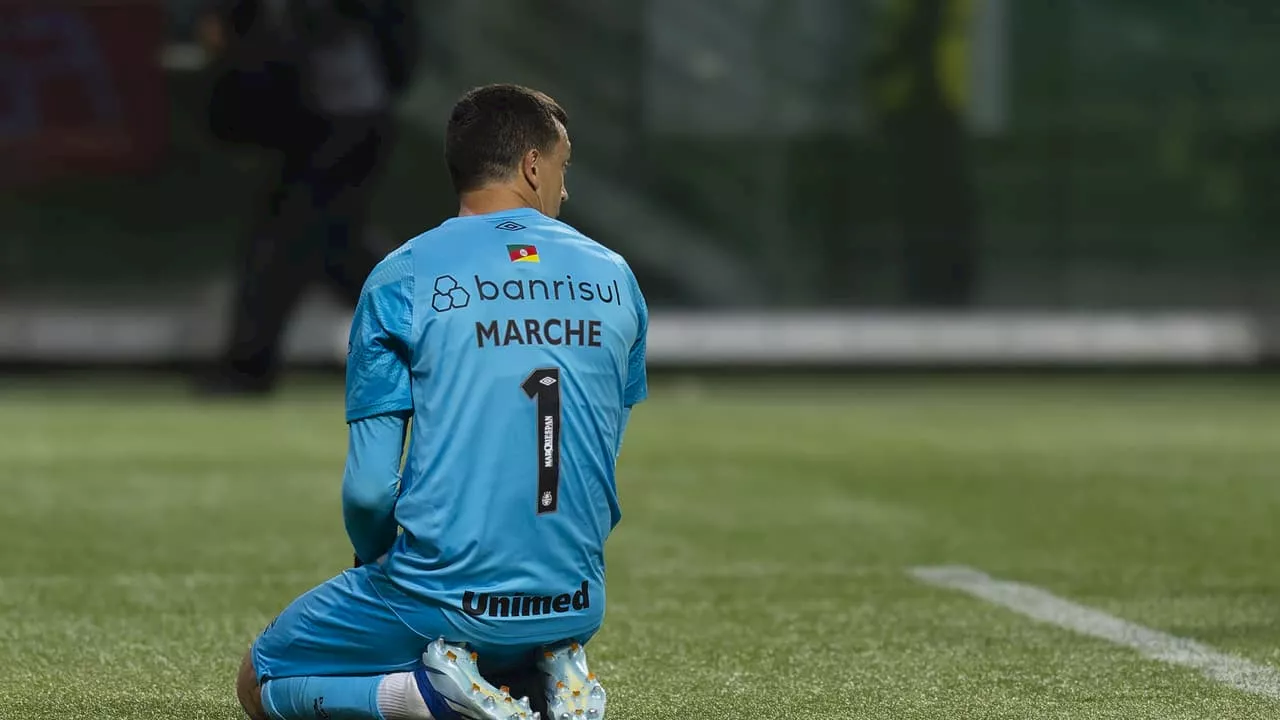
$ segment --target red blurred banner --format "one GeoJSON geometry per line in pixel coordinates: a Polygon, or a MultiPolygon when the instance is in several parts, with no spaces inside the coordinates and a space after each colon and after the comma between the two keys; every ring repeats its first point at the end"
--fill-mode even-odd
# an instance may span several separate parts
{"type": "Polygon", "coordinates": [[[139,172],[154,166],[168,141],[168,104],[160,57],[165,31],[165,12],[161,0],[0,0],[0,186],[27,185],[61,177],[139,172]]]}

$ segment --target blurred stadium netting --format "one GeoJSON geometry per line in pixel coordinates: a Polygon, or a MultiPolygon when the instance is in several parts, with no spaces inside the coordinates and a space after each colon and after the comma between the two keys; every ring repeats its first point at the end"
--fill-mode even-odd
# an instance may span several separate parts
{"type": "MultiPolygon", "coordinates": [[[[653,306],[652,364],[1159,364],[1252,365],[1280,356],[1280,88],[1270,76],[1280,64],[1280,6],[1272,0],[1085,0],[1019,3],[1007,0],[423,0],[427,61],[401,113],[404,139],[377,200],[376,233],[388,250],[453,213],[454,203],[440,156],[443,123],[453,99],[472,85],[517,81],[549,91],[570,110],[575,147],[566,220],[629,257],[653,306]]],[[[269,167],[263,160],[208,139],[203,118],[208,69],[193,35],[197,0],[0,0],[0,362],[166,363],[206,358],[221,342],[233,256],[269,167]]],[[[320,291],[308,300],[289,332],[289,356],[300,363],[340,365],[350,313],[320,291]]]]}

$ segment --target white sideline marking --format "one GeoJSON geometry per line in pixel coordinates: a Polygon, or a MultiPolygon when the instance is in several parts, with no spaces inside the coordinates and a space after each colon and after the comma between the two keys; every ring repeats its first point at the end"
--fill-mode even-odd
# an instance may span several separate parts
{"type": "Polygon", "coordinates": [[[1197,670],[1206,677],[1245,692],[1280,700],[1280,670],[1221,652],[1198,642],[1174,636],[1129,622],[1097,610],[1077,604],[1030,585],[993,578],[975,569],[962,566],[912,568],[910,574],[927,584],[961,591],[1036,620],[1133,649],[1148,658],[1197,670]]]}

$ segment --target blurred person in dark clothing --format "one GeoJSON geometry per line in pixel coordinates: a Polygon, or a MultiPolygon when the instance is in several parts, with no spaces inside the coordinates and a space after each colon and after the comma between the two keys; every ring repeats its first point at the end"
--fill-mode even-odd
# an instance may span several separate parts
{"type": "Polygon", "coordinates": [[[216,57],[208,120],[214,136],[226,142],[260,147],[281,154],[281,170],[242,251],[228,337],[213,372],[200,386],[215,394],[253,394],[270,392],[279,376],[285,326],[310,283],[324,278],[353,306],[370,271],[385,254],[368,246],[365,234],[375,183],[387,164],[394,142],[393,104],[408,88],[419,53],[415,0],[219,0],[201,24],[201,37],[216,57]]]}
{"type": "Polygon", "coordinates": [[[883,46],[869,65],[873,104],[883,135],[894,158],[898,176],[898,203],[903,225],[906,302],[927,307],[961,307],[972,303],[977,283],[978,226],[977,198],[970,175],[963,115],[965,28],[973,0],[890,0],[883,46]]]}
{"type": "MultiPolygon", "coordinates": [[[[1237,148],[1236,162],[1246,234],[1241,258],[1245,265],[1239,270],[1248,306],[1268,320],[1267,329],[1276,336],[1270,348],[1280,348],[1280,284],[1275,279],[1280,270],[1280,246],[1274,241],[1280,234],[1280,203],[1275,202],[1280,195],[1280,123],[1273,122],[1246,136],[1237,148]]],[[[1273,349],[1269,361],[1280,366],[1280,351],[1273,349]]]]}

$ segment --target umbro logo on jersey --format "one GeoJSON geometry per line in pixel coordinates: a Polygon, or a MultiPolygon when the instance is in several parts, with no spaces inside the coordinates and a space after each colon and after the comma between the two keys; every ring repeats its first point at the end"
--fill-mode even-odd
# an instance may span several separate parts
{"type": "Polygon", "coordinates": [[[514,232],[526,229],[526,227],[513,221],[506,221],[494,227],[497,229],[512,232],[514,232]]]}

